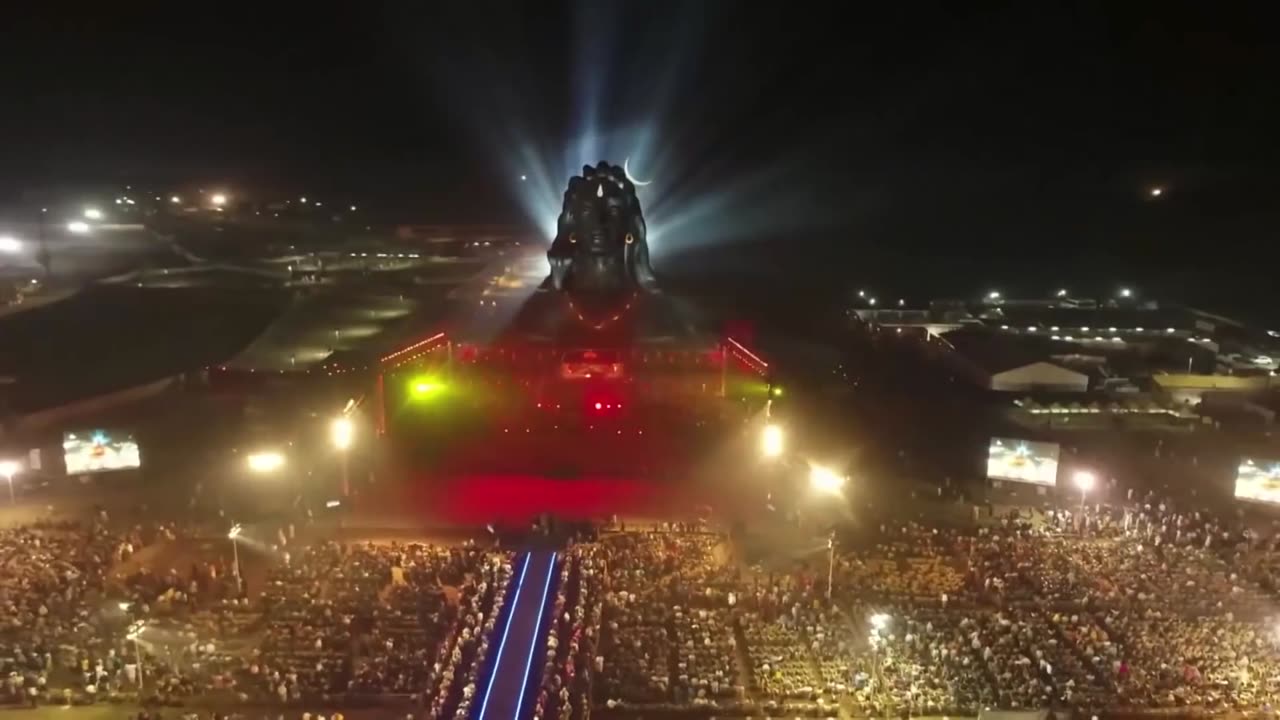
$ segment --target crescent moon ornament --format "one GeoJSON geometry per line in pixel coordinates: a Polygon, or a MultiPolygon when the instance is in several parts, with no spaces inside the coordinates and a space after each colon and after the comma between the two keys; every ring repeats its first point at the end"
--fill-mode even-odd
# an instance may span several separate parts
{"type": "Polygon", "coordinates": [[[629,157],[624,159],[624,173],[628,180],[634,185],[638,187],[646,186],[652,183],[652,180],[646,181],[641,181],[632,176],[629,170],[629,157]]]}

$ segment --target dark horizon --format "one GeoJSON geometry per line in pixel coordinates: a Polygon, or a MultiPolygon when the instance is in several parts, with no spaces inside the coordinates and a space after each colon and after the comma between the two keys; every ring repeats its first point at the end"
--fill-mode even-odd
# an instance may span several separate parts
{"type": "Polygon", "coordinates": [[[732,3],[526,6],[492,1],[460,10],[384,6],[345,14],[226,8],[188,24],[143,9],[72,15],[35,9],[15,17],[0,56],[10,69],[0,136],[7,169],[0,196],[13,199],[32,186],[97,182],[217,182],[369,198],[368,203],[406,220],[542,222],[575,158],[620,162],[627,153],[657,180],[644,199],[660,257],[704,255],[703,250],[769,240],[822,256],[849,257],[888,250],[1041,262],[1066,255],[1176,269],[1277,259],[1275,183],[1270,176],[1280,152],[1271,135],[1280,115],[1274,48],[1248,7],[1211,12],[1195,7],[1053,6],[844,14],[761,12],[732,3]]]}

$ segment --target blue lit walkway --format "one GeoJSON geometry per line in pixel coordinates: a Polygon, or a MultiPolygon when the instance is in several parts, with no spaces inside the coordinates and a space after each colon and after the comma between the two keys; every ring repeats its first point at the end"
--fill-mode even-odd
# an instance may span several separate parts
{"type": "Polygon", "coordinates": [[[527,712],[524,701],[531,668],[541,672],[542,664],[533,665],[534,655],[544,651],[545,633],[542,629],[547,604],[553,597],[551,593],[557,565],[555,552],[549,550],[529,552],[523,557],[516,587],[509,597],[505,624],[496,628],[496,654],[487,683],[482,683],[481,700],[476,720],[519,720],[521,714],[527,712]]]}

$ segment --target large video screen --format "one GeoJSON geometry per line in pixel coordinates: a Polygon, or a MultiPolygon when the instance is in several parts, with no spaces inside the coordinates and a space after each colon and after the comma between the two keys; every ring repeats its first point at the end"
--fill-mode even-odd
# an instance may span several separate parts
{"type": "Polygon", "coordinates": [[[1055,486],[1058,472],[1059,444],[1050,442],[1041,442],[1003,438],[993,438],[989,447],[987,466],[987,477],[993,479],[1023,482],[1050,487],[1055,486]]]}
{"type": "Polygon", "coordinates": [[[1234,494],[1237,499],[1280,504],[1280,461],[1243,458],[1238,466],[1234,494]]]}
{"type": "Polygon", "coordinates": [[[63,446],[66,471],[68,475],[76,475],[138,468],[141,464],[139,449],[132,433],[127,432],[96,429],[80,432],[68,432],[64,434],[63,446]]]}

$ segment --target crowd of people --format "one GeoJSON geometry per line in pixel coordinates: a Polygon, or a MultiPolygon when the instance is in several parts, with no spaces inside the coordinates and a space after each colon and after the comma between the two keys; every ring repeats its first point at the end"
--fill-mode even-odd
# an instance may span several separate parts
{"type": "Polygon", "coordinates": [[[730,705],[745,698],[745,688],[739,671],[738,644],[729,613],[738,600],[733,589],[740,580],[721,537],[704,533],[642,533],[605,535],[596,553],[604,569],[600,667],[595,688],[597,700],[613,707],[632,705],[674,706],[716,704],[730,705]]]}
{"type": "Polygon", "coordinates": [[[829,597],[825,563],[811,563],[791,573],[743,573],[716,536],[702,533],[625,533],[600,540],[598,553],[605,559],[601,671],[595,679],[595,701],[610,707],[659,707],[713,704],[726,712],[746,701],[822,716],[841,704],[858,713],[967,714],[987,708],[1156,711],[1175,709],[1214,710],[1268,708],[1280,697],[1280,635],[1274,614],[1274,543],[1253,530],[1199,513],[1182,513],[1148,501],[1121,508],[1100,507],[1052,512],[1032,520],[1014,517],[963,530],[917,525],[885,526],[833,552],[829,597]]]}
{"type": "Polygon", "coordinates": [[[157,539],[166,537],[167,528],[138,526],[122,532],[107,530],[105,515],[83,523],[44,524],[0,530],[0,603],[5,631],[0,632],[0,673],[6,678],[0,696],[12,703],[36,703],[70,691],[104,697],[136,681],[138,671],[134,656],[120,640],[128,619],[119,603],[111,604],[111,569],[157,539]]]}
{"type": "Polygon", "coordinates": [[[464,717],[510,575],[511,553],[461,546],[319,542],[303,549],[272,547],[274,562],[260,591],[250,594],[236,564],[228,559],[193,562],[188,572],[130,562],[136,553],[157,541],[175,541],[185,531],[170,525],[115,532],[98,522],[0,530],[0,605],[5,611],[5,629],[0,635],[0,670],[6,678],[0,700],[25,704],[136,700],[151,705],[180,705],[194,700],[319,705],[401,697],[409,706],[426,705],[444,715],[464,717]]]}
{"type": "MultiPolygon", "coordinates": [[[[1149,711],[1269,708],[1280,695],[1280,636],[1274,615],[1276,542],[1265,533],[1200,513],[1183,513],[1145,499],[1122,507],[1073,508],[960,528],[888,523],[832,544],[797,565],[770,571],[744,566],[728,539],[699,526],[606,532],[566,549],[546,612],[547,642],[532,706],[536,720],[579,720],[596,707],[638,711],[706,707],[724,715],[746,710],[828,716],[838,707],[857,714],[971,714],[985,708],[1149,711]]],[[[277,550],[266,578],[252,594],[230,560],[200,560],[185,571],[130,562],[139,551],[182,534],[174,526],[116,530],[94,523],[0,530],[0,603],[6,618],[0,644],[5,700],[28,703],[127,697],[163,702],[210,698],[301,707],[397,699],[432,718],[461,720],[473,714],[503,605],[508,601],[514,554],[494,549],[409,543],[293,543],[277,550]]]]}
{"type": "Polygon", "coordinates": [[[547,648],[533,714],[535,720],[578,720],[589,716],[591,678],[603,669],[603,657],[596,653],[603,612],[603,562],[596,544],[573,546],[562,565],[555,598],[548,610],[549,615],[547,648]]]}

